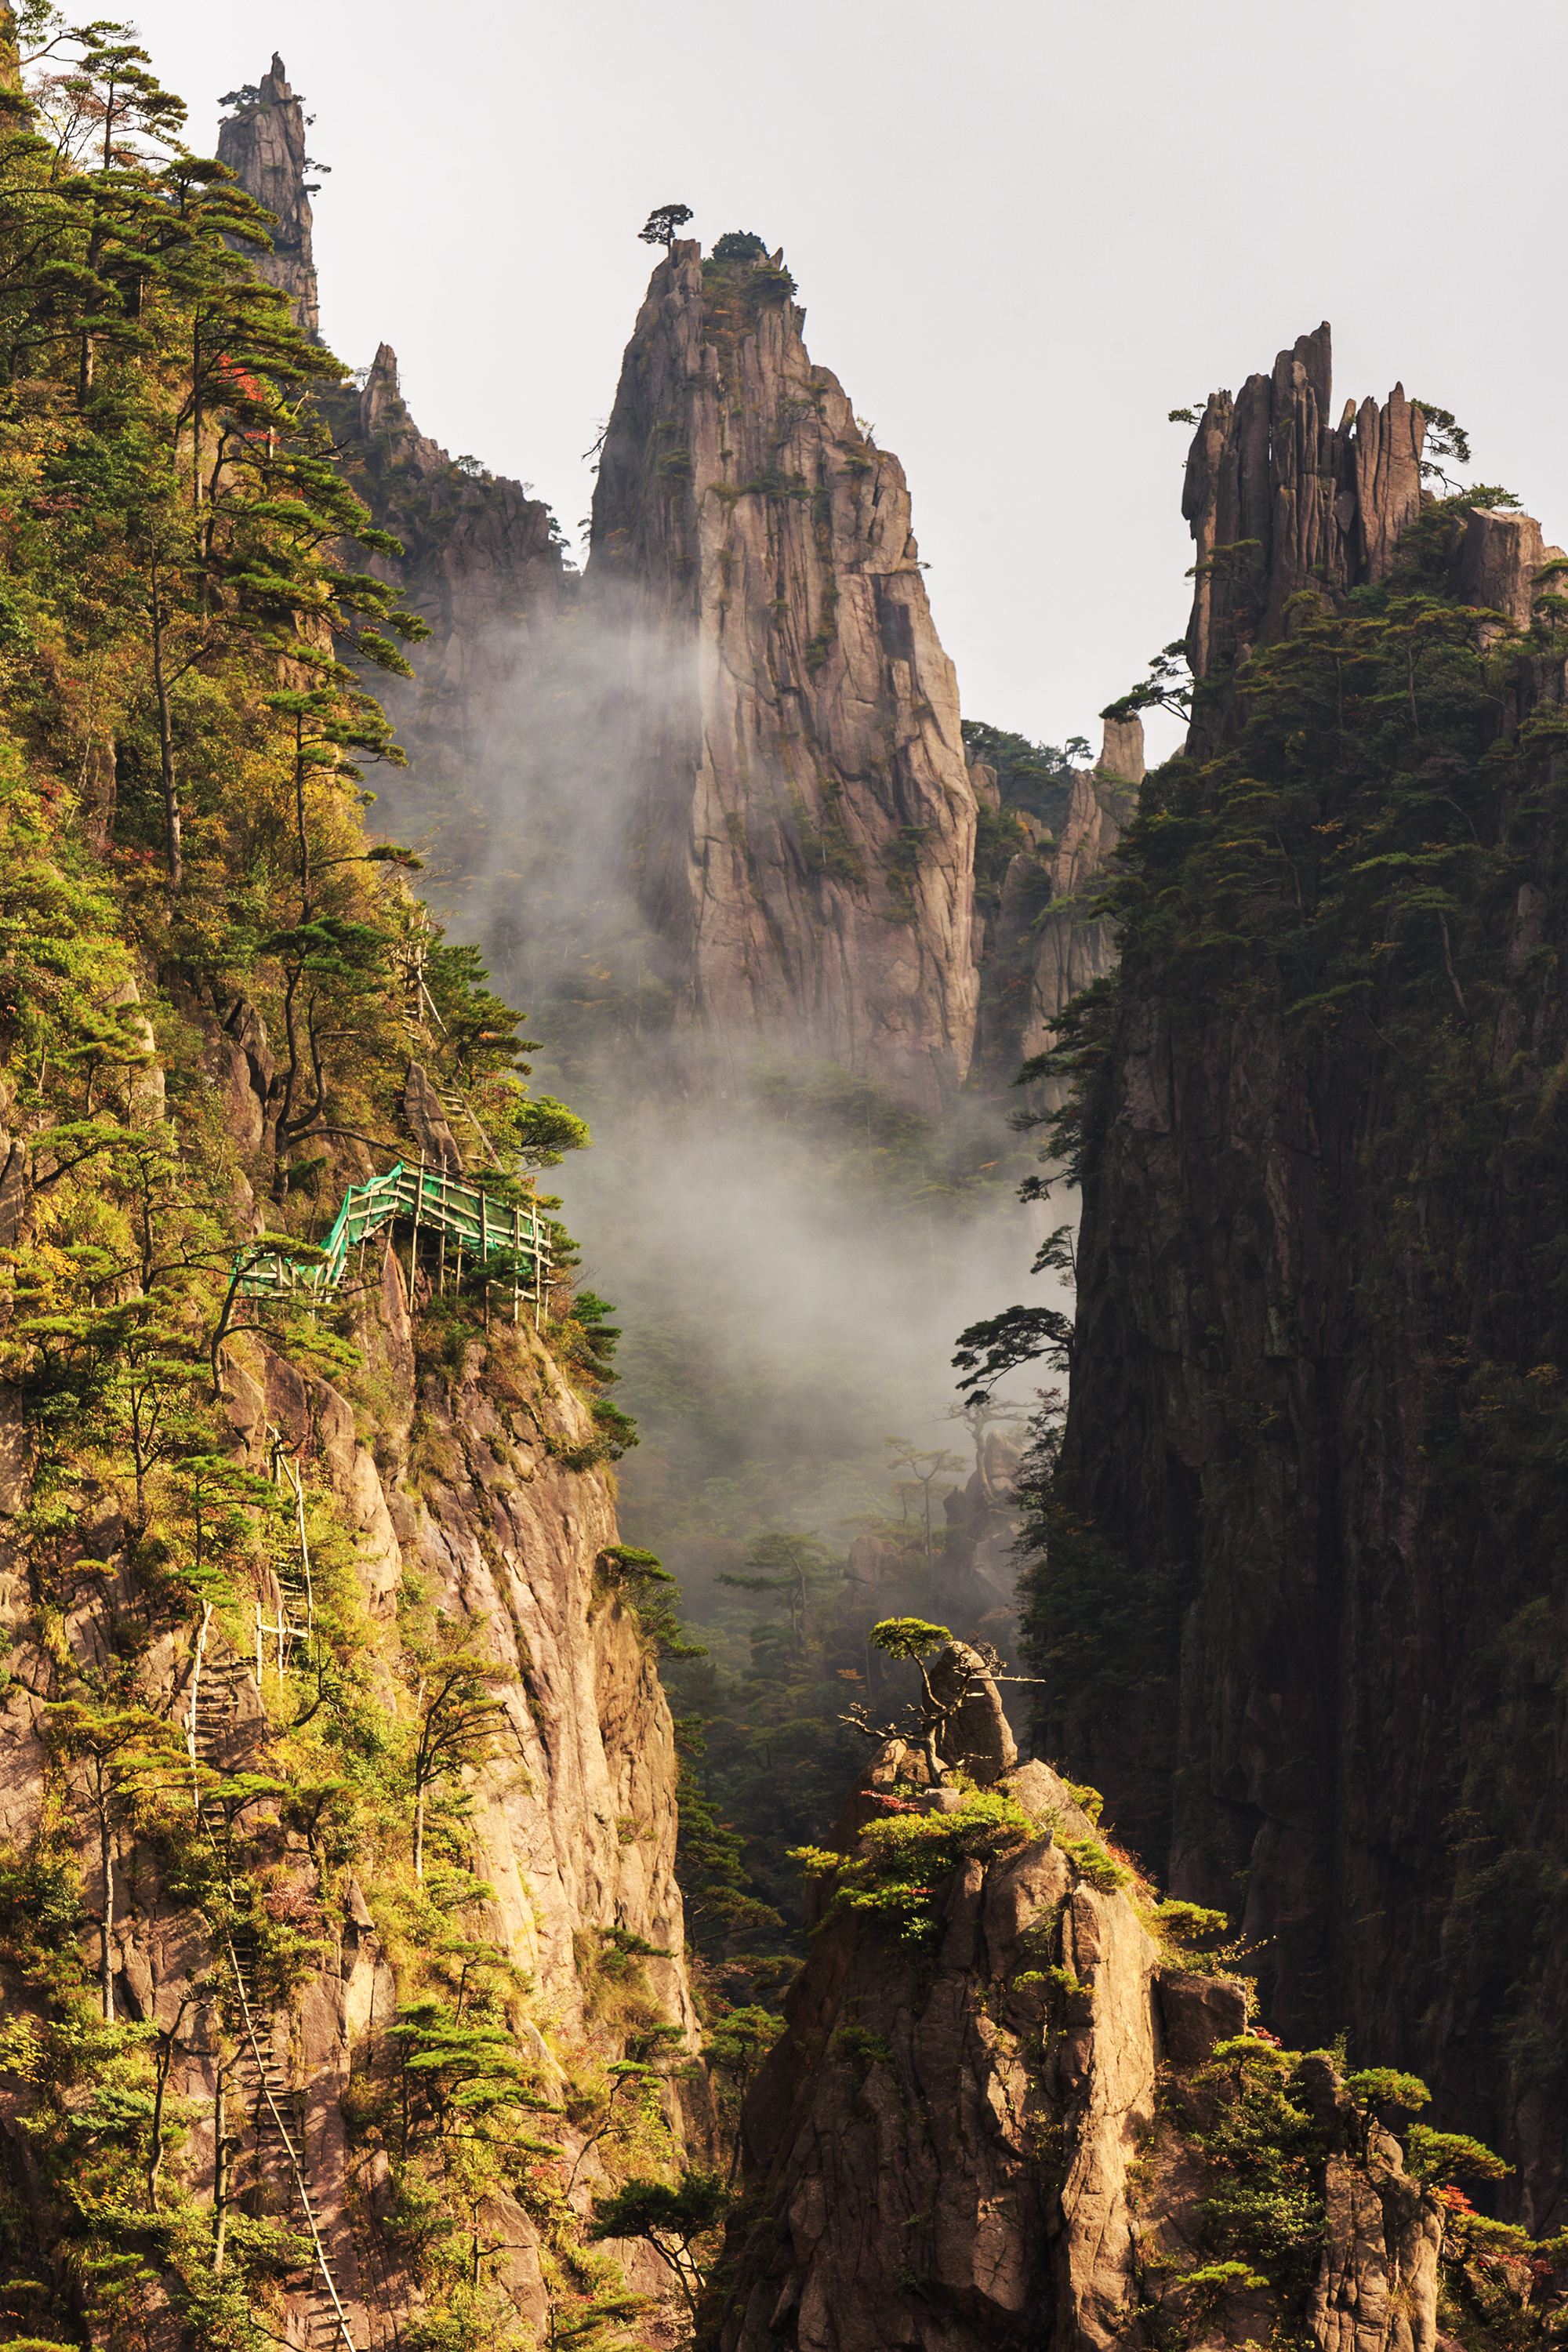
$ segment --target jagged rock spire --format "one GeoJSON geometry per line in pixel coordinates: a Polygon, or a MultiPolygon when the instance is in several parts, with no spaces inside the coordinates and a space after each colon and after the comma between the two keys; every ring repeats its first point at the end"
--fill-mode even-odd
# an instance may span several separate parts
{"type": "Polygon", "coordinates": [[[970,1063],[978,994],[970,927],[976,806],[963,752],[955,676],[931,618],[902,467],[859,427],[843,387],[808,355],[782,254],[704,262],[697,242],[679,239],[654,274],[626,357],[595,490],[591,598],[632,646],[626,766],[633,781],[639,889],[645,916],[668,950],[680,1031],[729,1087],[736,1061],[779,1045],[869,1076],[928,1112],[951,1101],[970,1063]]]}
{"type": "Polygon", "coordinates": [[[297,324],[315,340],[320,340],[317,279],[312,253],[312,212],[305,186],[307,161],[302,104],[288,82],[282,58],[274,52],[269,71],[260,80],[257,100],[220,124],[217,152],[249,195],[277,216],[272,253],[255,256],[257,273],[289,295],[297,324]]]}
{"type": "Polygon", "coordinates": [[[1425,418],[1396,384],[1385,404],[1349,402],[1332,427],[1331,328],[1326,322],[1277,356],[1271,374],[1252,374],[1235,400],[1227,390],[1211,394],[1189,452],[1183,505],[1196,547],[1196,584],[1187,643],[1194,675],[1200,677],[1283,635],[1285,604],[1302,587],[1314,586],[1331,596],[1387,575],[1399,538],[1420,508],[1425,418]]]}

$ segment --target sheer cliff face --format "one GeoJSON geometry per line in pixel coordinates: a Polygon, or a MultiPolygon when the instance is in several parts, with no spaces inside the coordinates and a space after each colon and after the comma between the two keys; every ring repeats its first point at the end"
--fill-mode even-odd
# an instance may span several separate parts
{"type": "Polygon", "coordinates": [[[696,244],[680,243],[656,272],[626,354],[595,493],[590,589],[605,618],[630,639],[627,752],[636,796],[633,854],[641,906],[668,953],[679,1019],[722,1074],[763,1044],[783,1044],[870,1075],[930,1110],[952,1100],[971,1059],[977,992],[970,925],[975,803],[962,750],[955,679],[929,615],[901,467],[865,436],[838,383],[807,355],[790,280],[776,260],[703,263],[696,244]]]}
{"type": "Polygon", "coordinates": [[[1294,2039],[1350,2028],[1355,2051],[1413,2064],[1435,2084],[1439,2119],[1495,2137],[1519,2167],[1516,2209],[1555,2227],[1563,2175],[1564,2102],[1540,2053],[1561,2043],[1568,1955],[1555,1889],[1568,1835],[1555,1756],[1568,1727],[1555,1671],[1561,1607],[1561,1188],[1568,1175],[1556,1092],[1568,1035],[1555,976],[1568,941],[1563,839],[1552,759],[1563,698],[1563,657],[1550,603],[1556,554],[1527,516],[1417,506],[1421,423],[1395,395],[1329,433],[1326,331],[1300,343],[1235,402],[1215,394],[1194,445],[1187,503],[1201,555],[1255,538],[1243,567],[1200,578],[1194,621],[1198,759],[1170,762],[1128,839],[1122,967],[1084,1080],[1080,1288],[1069,1415],[1047,1559],[1030,1573],[1033,1641],[1056,1674],[1046,1737],[1108,1790],[1124,1836],[1169,1867],[1176,1891],[1245,1911],[1272,2022],[1294,2039]]]}
{"type": "MultiPolygon", "coordinates": [[[[1010,1087],[1021,1063],[1048,1051],[1056,1044],[1059,1016],[1073,995],[1113,969],[1117,953],[1111,924],[1091,912],[1145,772],[1142,723],[1135,719],[1106,722],[1101,757],[1094,770],[1075,772],[1058,835],[1032,838],[1008,863],[994,908],[977,916],[980,1000],[974,1056],[975,1078],[994,1090],[1010,1087]]],[[[976,762],[970,770],[977,798],[999,818],[1003,806],[989,769],[976,762]]],[[[1037,1107],[1054,1109],[1064,1089],[1053,1079],[1032,1089],[1037,1107]]]]}
{"type": "MultiPolygon", "coordinates": [[[[346,475],[381,527],[400,541],[402,555],[374,560],[377,573],[393,581],[432,635],[414,651],[415,681],[406,685],[378,674],[374,683],[413,761],[414,777],[388,793],[386,814],[398,824],[427,824],[443,795],[448,805],[446,850],[467,874],[486,865],[497,772],[505,766],[521,705],[539,686],[541,666],[565,595],[561,541],[549,509],[515,481],[489,474],[468,458],[456,460],[415,424],[402,395],[395,351],[383,342],[359,392],[323,397],[346,475]]],[[[274,254],[258,258],[258,272],[289,294],[301,324],[318,331],[303,114],[275,57],[257,102],[220,126],[219,153],[249,195],[279,215],[274,254]]]]}
{"type": "MultiPolygon", "coordinates": [[[[528,1323],[496,1318],[431,1356],[430,1274],[419,1270],[412,1309],[404,1262],[378,1238],[342,1297],[358,1367],[341,1390],[251,1329],[229,1341],[224,1407],[232,1440],[216,1473],[254,1505],[290,1459],[301,1475],[318,1603],[337,1633],[294,1647],[288,1676],[276,1664],[277,1619],[303,1613],[303,1591],[286,1597],[270,1563],[300,1577],[294,1549],[255,1548],[236,1590],[216,1583],[207,1618],[174,1623],[148,1600],[146,1548],[99,1454],[62,1464],[0,1389],[0,1625],[8,1669],[0,1711],[0,1840],[9,1866],[51,1837],[79,1841],[83,1884],[100,1885],[98,1832],[80,1807],[61,1829],[62,1782],[46,1702],[67,1676],[121,1661],[118,1695],[183,1735],[194,1709],[203,1766],[226,1790],[226,1869],[255,1882],[259,1934],[303,1932],[300,1961],[249,1992],[274,2099],[300,2140],[321,2238],[356,2347],[397,2343],[429,2300],[432,2276],[404,2201],[414,2177],[394,2121],[407,2013],[429,2007],[431,1952],[506,1969],[510,1990],[504,2066],[554,2140],[467,2201],[477,2284],[544,2337],[562,2290],[557,2262],[626,2154],[615,2131],[598,2138],[606,2064],[623,2058],[628,2033],[668,2026],[676,2050],[698,2049],[675,1872],[677,1763],[673,1729],[653,1655],[605,1566],[617,1524],[589,1412],[528,1323]],[[406,1854],[407,1731],[426,1687],[408,1652],[412,1606],[448,1646],[483,1654],[501,1711],[493,1733],[447,1775],[448,1832],[429,1847],[418,1889],[376,1835],[335,1852],[319,1804],[309,1832],[292,1801],[313,1773],[342,1792],[343,1759],[359,1756],[406,1854]],[[68,1501],[57,1554],[68,1619],[43,1609],[37,1525],[63,1484],[68,1501]],[[351,1660],[332,1659],[344,1623],[358,1628],[351,1660]],[[313,1659],[318,1688],[301,1700],[299,1670],[313,1659]],[[301,1765],[299,1741],[314,1721],[315,1762],[301,1765]]],[[[110,1972],[114,2012],[168,2037],[168,2091],[187,2123],[163,2178],[166,2195],[209,2226],[226,2113],[230,2195],[295,2230],[304,2228],[289,2174],[250,2116],[261,2095],[237,2033],[228,1960],[180,1757],[164,1822],[120,1814],[110,1972]]],[[[254,1016],[237,1037],[202,1015],[182,1038],[241,1157],[260,1145],[270,1060],[254,1016]]],[[[0,2159],[46,2270],[60,2227],[26,2148],[28,2089],[16,2074],[0,2086],[0,2159]]],[[[310,2265],[279,2287],[268,2311],[279,2342],[326,2342],[333,2317],[310,2265]]],[[[672,2161],[685,2134],[703,2147],[703,2090],[637,2121],[642,2160],[672,2161]]],[[[28,1145],[0,1138],[6,1238],[26,1244],[37,1215],[28,1145]]],[[[647,2252],[626,2248],[628,2273],[657,2300],[665,2284],[647,2252]]],[[[193,2341],[166,2309],[145,2340],[173,2352],[193,2341]]],[[[154,1131],[166,1112],[157,1065],[138,1079],[154,1131]]],[[[16,1976],[10,1919],[6,2000],[35,1999],[16,1976]]],[[[12,1090],[0,1087],[0,1118],[15,1123],[12,1090]]]]}
{"type": "Polygon", "coordinates": [[[257,100],[220,123],[217,153],[248,194],[276,216],[270,254],[246,249],[258,276],[288,294],[297,324],[314,338],[320,331],[317,281],[312,252],[312,213],[306,189],[306,129],[301,103],[289,87],[281,58],[275,52],[269,71],[260,79],[257,100]]]}
{"type": "MultiPolygon", "coordinates": [[[[468,1628],[502,1673],[508,1749],[472,1779],[472,1873],[487,1889],[463,1927],[504,1949],[528,1989],[530,2055],[541,2100],[559,2105],[568,2082],[620,2053],[620,2034],[595,2013],[595,1965],[609,1937],[632,1938],[668,1957],[644,1960],[653,2012],[698,2041],[682,1957],[681,1899],[674,1879],[677,1760],[668,1706],[631,1616],[606,1590],[595,1563],[618,1534],[604,1476],[563,1468],[559,1456],[592,1440],[590,1420],[526,1326],[496,1328],[494,1349],[472,1348],[458,1374],[416,1367],[404,1271],[390,1250],[359,1311],[355,1336],[371,1366],[378,1406],[370,1444],[356,1435],[354,1411],[340,1393],[264,1350],[231,1374],[232,1418],[247,1460],[265,1470],[271,1431],[319,1460],[321,1479],[342,1521],[354,1530],[375,1655],[392,1634],[403,1579],[421,1576],[452,1624],[468,1628]]],[[[366,2090],[396,2062],[400,1983],[375,1928],[381,1900],[352,1879],[341,1918],[327,1921],[331,1955],[272,2027],[287,2080],[302,2093],[318,2200],[357,2344],[392,2342],[423,2300],[400,2248],[393,2151],[362,2135],[366,2090]]],[[[157,1888],[121,1928],[120,1963],[132,2008],[172,2010],[201,1960],[178,1914],[161,1916],[157,1888]]],[[[493,2275],[521,2319],[548,2329],[551,2242],[514,2196],[489,2196],[482,2225],[505,2252],[493,2275]]],[[[229,1769],[266,1770],[268,1686],[242,1682],[229,1769]]],[[[197,2059],[182,2079],[199,2117],[212,2116],[212,2065],[197,2059]]],[[[583,2215],[608,2176],[589,2147],[574,2188],[583,2215]]],[[[198,2179],[210,2161],[211,2128],[198,2122],[191,2160],[198,2179]]],[[[289,1883],[310,1892],[313,1875],[303,1853],[285,1857],[289,1883]]],[[[650,2263],[634,2261],[642,2285],[661,2290],[650,2263]]],[[[584,2134],[570,2130],[563,2143],[570,2165],[584,2134]]]]}
{"type": "MultiPolygon", "coordinates": [[[[1356,2113],[1325,2059],[1295,2060],[1255,2042],[1246,2061],[1215,2049],[1246,2030],[1241,1986],[1198,1973],[1156,1948],[1069,1790],[1042,1763],[1030,1763],[1004,1784],[1021,1811],[1018,1832],[964,1863],[935,1888],[935,1932],[913,1943],[855,1913],[827,1926],[786,2002],[787,2028],[747,2098],[744,2119],[748,2194],[731,2232],[720,2340],[726,2352],[1001,2352],[1049,2344],[1065,2352],[1196,2342],[1213,2346],[1289,2340],[1352,2352],[1433,2352],[1442,2209],[1405,2175],[1398,2144],[1356,2113]],[[1225,2148],[1243,2146],[1266,2082],[1287,2086],[1252,2147],[1260,2178],[1288,2144],[1295,2251],[1228,2239],[1209,2200],[1236,2191],[1225,2148]]],[[[850,1854],[869,1821],[887,1817],[892,1769],[874,1765],[844,1811],[832,1843],[850,1854]]]]}
{"type": "Polygon", "coordinates": [[[467,786],[466,801],[475,797],[475,782],[502,762],[508,728],[531,681],[535,685],[565,594],[560,540],[550,509],[518,483],[454,458],[416,427],[401,394],[395,352],[381,344],[356,405],[337,420],[348,476],[376,518],[403,544],[401,557],[378,560],[377,570],[400,586],[407,605],[432,631],[429,640],[413,649],[414,683],[376,682],[416,767],[420,788],[467,786]]]}

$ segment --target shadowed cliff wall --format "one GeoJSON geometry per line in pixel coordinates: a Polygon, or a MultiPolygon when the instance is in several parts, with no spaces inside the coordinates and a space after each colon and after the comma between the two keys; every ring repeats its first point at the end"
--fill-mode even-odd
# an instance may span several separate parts
{"type": "Polygon", "coordinates": [[[1353,2053],[1398,2056],[1433,2081],[1439,2119],[1494,2136],[1521,2169],[1509,2196],[1538,2228],[1557,2214],[1563,2162],[1563,1622],[1560,1197],[1568,1160],[1557,1077],[1568,1043],[1557,979],[1568,915],[1559,776],[1563,670],[1551,566],[1561,559],[1527,516],[1420,497],[1421,419],[1397,394],[1330,428],[1327,330],[1209,407],[1194,443],[1186,504],[1201,554],[1247,541],[1229,570],[1200,577],[1190,640],[1198,674],[1191,750],[1152,779],[1124,850],[1121,972],[1088,1035],[1080,1097],[1083,1222],[1071,1405],[1043,1560],[1029,1576],[1035,1654],[1055,1676],[1043,1736],[1107,1789],[1123,1833],[1187,1895],[1245,1912],[1272,2021],[1291,2039],[1350,2029],[1353,2053]]]}

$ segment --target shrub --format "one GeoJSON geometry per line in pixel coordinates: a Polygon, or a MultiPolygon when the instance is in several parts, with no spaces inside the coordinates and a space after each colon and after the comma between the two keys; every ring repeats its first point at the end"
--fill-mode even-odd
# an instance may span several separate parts
{"type": "Polygon", "coordinates": [[[1211,2308],[1228,2294],[1268,2288],[1269,2281],[1243,2262],[1231,2260],[1205,2265],[1184,2274],[1181,2284],[1194,2294],[1204,2308],[1211,2308]]]}
{"type": "Polygon", "coordinates": [[[1073,1864],[1084,1879],[1101,1891],[1112,1893],[1131,1883],[1133,1873],[1112,1856],[1101,1843],[1094,1838],[1065,1839],[1058,1837],[1056,1842],[1061,1851],[1073,1864]]]}
{"type": "Polygon", "coordinates": [[[874,2063],[891,2063],[893,2056],[891,2046],[884,2038],[875,2036],[866,2029],[852,2024],[837,2029],[833,2038],[835,2052],[855,2069],[859,2079],[863,2082],[874,2063]]]}
{"type": "Polygon", "coordinates": [[[1428,2184],[1447,2181],[1456,2175],[1470,2178],[1500,2179],[1507,2177],[1512,2168],[1483,2144],[1467,2135],[1439,2132],[1417,2123],[1408,2128],[1405,2144],[1406,2169],[1414,2179],[1428,2184]]]}
{"type": "Polygon", "coordinates": [[[1209,2078],[1217,2080],[1226,2060],[1239,2064],[1239,2083],[1219,2106],[1211,2129],[1197,2137],[1208,2173],[1207,2192],[1198,2210],[1205,2239],[1223,2263],[1268,2266],[1277,2288],[1289,2294],[1305,2284],[1321,2236],[1325,2213],[1321,2185],[1328,2141],[1292,2083],[1297,2057],[1243,2035],[1217,2047],[1209,2078]]]}
{"type": "Polygon", "coordinates": [[[1062,1784],[1074,1802],[1094,1825],[1098,1825],[1102,1814],[1104,1801],[1102,1793],[1087,1784],[1075,1784],[1065,1780],[1062,1784]]]}
{"type": "Polygon", "coordinates": [[[1391,2068],[1382,2067],[1361,2070],[1346,2076],[1344,2087],[1352,2098],[1364,2108],[1385,2105],[1411,2111],[1429,2103],[1431,2095],[1426,2084],[1414,2075],[1391,2068]]]}
{"type": "Polygon", "coordinates": [[[715,242],[710,258],[723,262],[737,262],[763,258],[768,251],[763,240],[752,232],[727,232],[715,242]]]}
{"type": "Polygon", "coordinates": [[[851,1911],[866,1913],[906,1941],[920,1940],[934,1932],[937,1917],[931,1902],[938,1884],[969,1857],[988,1861],[1033,1841],[1036,1826],[1016,1801],[998,1791],[977,1791],[952,1811],[899,1813],[872,1823],[862,1832],[861,1851],[852,1857],[809,1846],[791,1850],[791,1858],[802,1863],[810,1875],[837,1875],[838,1883],[823,1925],[851,1911]]]}

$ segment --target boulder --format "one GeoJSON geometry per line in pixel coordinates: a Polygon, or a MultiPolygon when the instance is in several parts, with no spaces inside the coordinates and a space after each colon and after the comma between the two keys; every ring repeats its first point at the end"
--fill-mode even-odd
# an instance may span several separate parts
{"type": "Polygon", "coordinates": [[[1018,1751],[994,1678],[986,1672],[979,1654],[963,1643],[952,1643],[939,1654],[928,1671],[932,1692],[943,1704],[951,1704],[968,1679],[968,1694],[956,1714],[947,1720],[938,1749],[944,1763],[962,1767],[980,1786],[990,1786],[1016,1767],[1018,1751]]]}
{"type": "Polygon", "coordinates": [[[1238,1980],[1191,1975],[1184,1971],[1163,1970],[1158,1979],[1158,1995],[1166,2058],[1180,2071],[1189,2071],[1205,2063],[1217,2043],[1245,2032],[1247,2020],[1247,1989],[1238,1980]]]}

